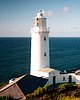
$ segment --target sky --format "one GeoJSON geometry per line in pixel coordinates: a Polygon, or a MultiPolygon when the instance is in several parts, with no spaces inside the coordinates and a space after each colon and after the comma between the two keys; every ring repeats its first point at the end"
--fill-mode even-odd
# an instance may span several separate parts
{"type": "Polygon", "coordinates": [[[50,32],[49,36],[54,37],[80,37],[80,0],[0,0],[0,37],[30,37],[31,35],[30,31],[31,29],[34,25],[34,18],[39,11],[42,10],[45,12],[45,16],[47,17],[47,27],[50,27],[50,32]]]}

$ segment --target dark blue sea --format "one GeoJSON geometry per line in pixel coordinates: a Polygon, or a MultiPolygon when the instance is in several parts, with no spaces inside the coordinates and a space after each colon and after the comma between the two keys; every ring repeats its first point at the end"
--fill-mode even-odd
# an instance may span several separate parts
{"type": "MultiPolygon", "coordinates": [[[[18,77],[24,74],[29,73],[30,65],[30,61],[31,53],[30,55],[31,49],[31,38],[0,38],[0,83],[2,82],[6,82],[10,79],[13,78],[18,77]]],[[[63,71],[64,70],[76,69],[80,69],[80,38],[51,38],[49,39],[50,41],[50,66],[51,68],[55,68],[55,69],[63,71]]]]}

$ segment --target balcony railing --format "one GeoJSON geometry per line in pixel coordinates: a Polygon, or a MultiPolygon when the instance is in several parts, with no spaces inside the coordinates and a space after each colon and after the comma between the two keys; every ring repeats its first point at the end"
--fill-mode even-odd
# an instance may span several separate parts
{"type": "Polygon", "coordinates": [[[40,32],[38,33],[46,32],[44,33],[49,32],[50,32],[50,28],[43,29],[43,30],[38,27],[33,27],[35,28],[31,28],[31,32],[40,32]]]}

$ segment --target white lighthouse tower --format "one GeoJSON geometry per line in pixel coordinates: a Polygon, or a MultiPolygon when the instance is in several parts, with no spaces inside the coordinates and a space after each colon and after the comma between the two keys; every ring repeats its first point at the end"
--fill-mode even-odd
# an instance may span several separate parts
{"type": "Polygon", "coordinates": [[[39,11],[41,12],[37,13],[37,15],[34,19],[34,26],[31,30],[31,36],[32,34],[31,41],[31,65],[30,74],[36,76],[38,76],[38,71],[41,69],[45,68],[49,68],[50,64],[49,63],[49,30],[46,26],[46,19],[43,14],[43,11],[39,11]]]}

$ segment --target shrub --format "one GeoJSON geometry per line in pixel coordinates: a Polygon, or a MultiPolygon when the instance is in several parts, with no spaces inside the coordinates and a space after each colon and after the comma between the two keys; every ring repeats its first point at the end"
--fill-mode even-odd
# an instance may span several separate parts
{"type": "Polygon", "coordinates": [[[44,91],[45,93],[47,91],[49,86],[51,85],[47,84],[43,87],[44,91]]]}
{"type": "Polygon", "coordinates": [[[15,100],[17,99],[13,99],[10,95],[8,96],[0,96],[0,100],[15,100]]]}
{"type": "Polygon", "coordinates": [[[61,84],[59,87],[60,90],[69,90],[67,91],[72,90],[74,89],[74,88],[73,84],[69,83],[63,83],[65,84],[61,84]]]}
{"type": "Polygon", "coordinates": [[[33,93],[34,96],[40,96],[46,92],[49,86],[50,85],[46,85],[43,87],[38,87],[33,93]]]}
{"type": "Polygon", "coordinates": [[[44,93],[42,92],[44,91],[42,87],[40,87],[36,89],[33,93],[34,96],[38,96],[44,93]]]}

